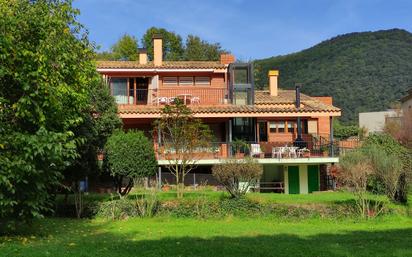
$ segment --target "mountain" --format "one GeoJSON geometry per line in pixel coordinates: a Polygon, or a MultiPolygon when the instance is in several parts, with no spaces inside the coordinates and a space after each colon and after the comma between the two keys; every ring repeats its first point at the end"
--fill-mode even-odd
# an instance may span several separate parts
{"type": "Polygon", "coordinates": [[[342,109],[341,121],[345,123],[357,123],[359,112],[384,110],[401,97],[407,89],[412,86],[412,34],[407,31],[398,29],[392,29],[373,32],[365,32],[344,34],[322,42],[310,48],[296,53],[264,59],[254,61],[255,73],[255,83],[258,88],[267,88],[267,74],[270,69],[280,69],[279,84],[281,88],[294,88],[296,83],[302,83],[302,92],[314,96],[333,96],[334,104],[342,109]]]}

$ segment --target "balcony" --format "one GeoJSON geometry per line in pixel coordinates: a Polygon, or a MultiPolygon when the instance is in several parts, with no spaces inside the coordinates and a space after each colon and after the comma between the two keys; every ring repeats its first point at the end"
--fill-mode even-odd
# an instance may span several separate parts
{"type": "MultiPolygon", "coordinates": [[[[310,163],[333,162],[337,162],[340,155],[352,150],[358,146],[359,142],[353,142],[349,145],[347,142],[335,141],[333,145],[325,142],[306,142],[306,147],[300,148],[292,145],[294,143],[276,142],[248,142],[240,147],[236,143],[218,142],[212,143],[210,147],[204,148],[200,148],[194,152],[192,158],[203,164],[212,164],[221,162],[223,160],[231,157],[241,159],[248,157],[256,158],[260,163],[310,163]]],[[[177,157],[172,149],[164,149],[156,144],[155,147],[159,164],[167,165],[169,160],[173,160],[177,157]]]]}
{"type": "Polygon", "coordinates": [[[175,88],[171,89],[165,88],[159,89],[141,89],[131,90],[128,95],[124,94],[114,96],[118,104],[148,105],[157,106],[172,104],[177,99],[179,99],[187,105],[217,105],[226,104],[229,102],[228,95],[228,90],[225,88],[175,88]]]}

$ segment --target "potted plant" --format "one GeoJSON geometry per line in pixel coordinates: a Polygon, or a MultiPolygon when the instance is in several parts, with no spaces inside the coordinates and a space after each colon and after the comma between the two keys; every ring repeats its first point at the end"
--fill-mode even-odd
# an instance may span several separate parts
{"type": "Polygon", "coordinates": [[[162,191],[167,192],[171,189],[171,188],[167,181],[166,181],[164,185],[162,187],[162,191]]]}
{"type": "Polygon", "coordinates": [[[323,156],[326,157],[328,157],[329,153],[329,149],[326,145],[322,145],[320,148],[321,151],[323,156]]]}
{"type": "Polygon", "coordinates": [[[306,148],[304,148],[303,147],[302,152],[304,158],[309,158],[310,156],[310,150],[306,148]]]}
{"type": "Polygon", "coordinates": [[[239,159],[244,158],[245,152],[248,147],[248,144],[243,140],[239,139],[235,139],[232,143],[232,146],[235,153],[235,158],[239,159]]]}
{"type": "Polygon", "coordinates": [[[265,144],[261,144],[260,147],[261,152],[260,154],[260,158],[265,158],[265,156],[267,149],[267,145],[265,144]]]}

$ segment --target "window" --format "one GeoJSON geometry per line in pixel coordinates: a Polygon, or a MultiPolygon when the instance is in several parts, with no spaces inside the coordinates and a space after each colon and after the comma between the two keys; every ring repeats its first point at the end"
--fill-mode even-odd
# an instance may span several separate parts
{"type": "Polygon", "coordinates": [[[278,133],[284,133],[285,131],[285,125],[284,121],[280,121],[278,122],[277,123],[278,133]]]}
{"type": "Polygon", "coordinates": [[[294,133],[295,123],[296,122],[290,121],[289,120],[287,125],[288,127],[288,132],[290,133],[294,133]]]}
{"type": "Polygon", "coordinates": [[[193,84],[193,77],[179,77],[179,85],[184,86],[192,86],[193,84]]]}
{"type": "Polygon", "coordinates": [[[234,97],[233,101],[235,105],[247,105],[248,103],[248,99],[249,95],[247,90],[236,90],[234,93],[234,97]]]}
{"type": "Polygon", "coordinates": [[[113,96],[118,104],[126,104],[128,103],[127,94],[127,78],[112,78],[110,81],[110,85],[113,95],[113,96]]]}
{"type": "Polygon", "coordinates": [[[195,80],[195,84],[198,85],[208,85],[206,86],[210,85],[210,77],[196,77],[195,80]]]}
{"type": "Polygon", "coordinates": [[[248,67],[236,67],[234,71],[234,83],[237,84],[249,84],[249,78],[248,67]]]}
{"type": "Polygon", "coordinates": [[[166,85],[177,85],[177,77],[163,77],[163,84],[166,85]]]}
{"type": "Polygon", "coordinates": [[[269,129],[271,133],[276,133],[276,123],[274,122],[269,122],[269,129]]]}

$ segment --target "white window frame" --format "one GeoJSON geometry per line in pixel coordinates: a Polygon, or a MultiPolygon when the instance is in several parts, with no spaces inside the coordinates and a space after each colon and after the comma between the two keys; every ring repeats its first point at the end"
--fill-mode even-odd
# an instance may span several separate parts
{"type": "Polygon", "coordinates": [[[179,78],[179,85],[182,86],[193,86],[194,84],[194,82],[193,77],[187,76],[182,76],[180,77],[179,78]]]}
{"type": "Polygon", "coordinates": [[[195,85],[206,86],[210,86],[211,84],[211,78],[208,76],[201,76],[197,77],[199,76],[195,77],[195,85]]]}
{"type": "Polygon", "coordinates": [[[166,77],[163,77],[163,81],[162,79],[163,85],[170,86],[174,86],[178,85],[178,77],[174,76],[170,76],[166,77]],[[170,82],[170,81],[174,81],[175,82],[170,82]],[[169,79],[169,83],[168,81],[169,79]]]}

